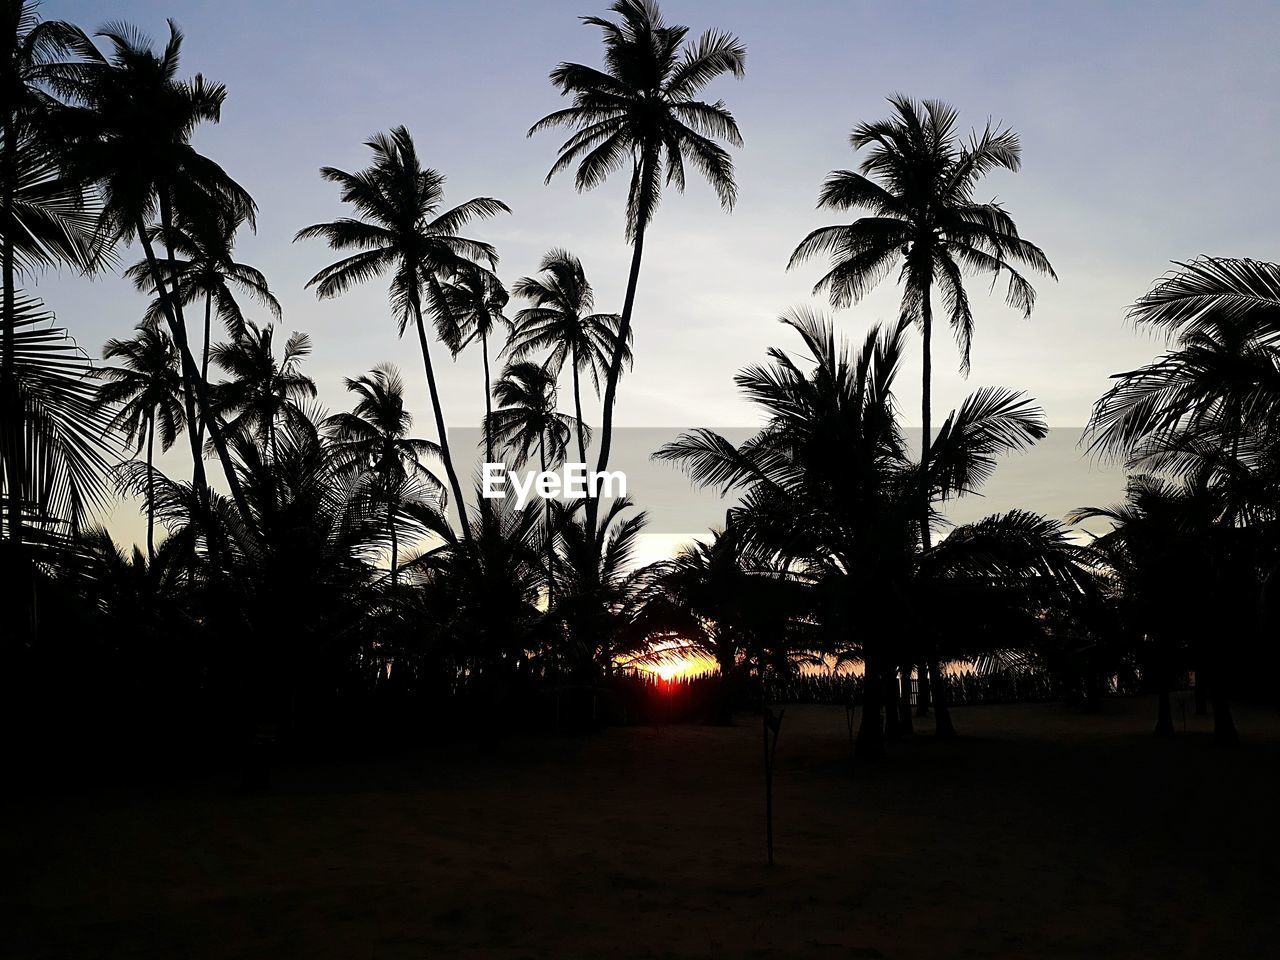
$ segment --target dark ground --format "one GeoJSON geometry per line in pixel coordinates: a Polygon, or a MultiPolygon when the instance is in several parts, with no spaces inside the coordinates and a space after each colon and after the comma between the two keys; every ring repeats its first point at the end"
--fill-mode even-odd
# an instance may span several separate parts
{"type": "Polygon", "coordinates": [[[945,745],[919,734],[878,770],[849,773],[843,708],[788,708],[778,751],[776,802],[777,867],[765,868],[759,719],[743,716],[736,727],[619,728],[595,737],[510,740],[494,755],[456,746],[362,764],[298,766],[278,772],[272,793],[244,795],[233,776],[150,787],[95,787],[51,797],[8,794],[3,811],[0,956],[55,958],[351,957],[372,958],[651,958],[1054,957],[1277,957],[1280,714],[1240,709],[1236,718],[1246,742],[1233,750],[1217,747],[1187,703],[1187,733],[1164,743],[1149,736],[1155,705],[1142,701],[1109,701],[1102,716],[1076,716],[1053,704],[956,709],[963,740],[945,745]]]}

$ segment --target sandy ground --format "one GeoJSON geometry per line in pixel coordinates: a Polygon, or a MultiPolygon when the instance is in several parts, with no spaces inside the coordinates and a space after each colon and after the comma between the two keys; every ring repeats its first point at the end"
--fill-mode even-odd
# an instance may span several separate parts
{"type": "Polygon", "coordinates": [[[1115,701],[1102,716],[1074,716],[1055,704],[957,709],[963,740],[945,745],[919,734],[879,770],[850,772],[842,708],[790,707],[778,751],[776,798],[777,867],[765,867],[760,728],[749,716],[732,728],[620,728],[595,737],[511,740],[492,756],[460,746],[359,765],[297,767],[283,771],[269,795],[244,795],[231,780],[142,788],[89,788],[78,796],[4,801],[0,952],[5,957],[612,958],[1097,957],[1275,957],[1280,715],[1240,710],[1245,743],[1232,751],[1214,746],[1205,720],[1188,716],[1186,733],[1167,743],[1150,738],[1151,702],[1115,701]]]}

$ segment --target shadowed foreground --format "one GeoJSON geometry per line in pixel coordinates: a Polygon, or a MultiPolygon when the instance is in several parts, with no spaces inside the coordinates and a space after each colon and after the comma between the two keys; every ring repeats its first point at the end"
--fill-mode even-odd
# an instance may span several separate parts
{"type": "Polygon", "coordinates": [[[1280,717],[1241,709],[1238,720],[1248,742],[1232,750],[1211,743],[1207,718],[1187,717],[1188,734],[1166,742],[1148,736],[1154,709],[1150,701],[1109,701],[1101,717],[1072,716],[1053,704],[962,708],[955,715],[966,739],[944,746],[924,736],[896,749],[885,769],[849,776],[843,709],[789,708],[777,756],[777,868],[764,868],[759,726],[744,716],[737,727],[622,728],[591,739],[511,741],[495,756],[460,747],[367,764],[282,770],[271,795],[242,795],[231,778],[177,786],[85,789],[79,797],[10,800],[4,813],[3,955],[37,957],[814,957],[1246,957],[1270,953],[1280,717]]]}

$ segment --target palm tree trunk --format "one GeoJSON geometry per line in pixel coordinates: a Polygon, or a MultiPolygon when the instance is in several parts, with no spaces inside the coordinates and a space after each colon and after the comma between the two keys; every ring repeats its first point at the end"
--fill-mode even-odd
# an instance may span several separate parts
{"type": "Polygon", "coordinates": [[[899,704],[900,716],[899,722],[901,735],[910,735],[914,734],[912,716],[911,691],[911,682],[912,664],[904,663],[901,667],[900,673],[901,677],[901,696],[899,704]]]}
{"type": "Polygon", "coordinates": [[[194,380],[198,375],[188,349],[185,331],[171,302],[169,292],[162,279],[157,258],[143,223],[139,218],[136,227],[152,277],[175,343],[179,350],[181,375],[183,384],[183,402],[188,427],[187,432],[193,460],[193,483],[203,506],[208,506],[208,487],[200,441],[197,432],[201,419],[197,417],[194,380]]]}
{"type": "Polygon", "coordinates": [[[391,581],[393,589],[398,585],[398,541],[394,515],[394,503],[389,495],[387,513],[391,547],[390,565],[391,581]]]}
{"type": "Polygon", "coordinates": [[[148,418],[147,433],[147,538],[148,561],[149,567],[154,564],[155,553],[154,548],[154,480],[153,449],[155,426],[155,415],[153,410],[148,418]]]}
{"type": "Polygon", "coordinates": [[[931,443],[931,340],[932,314],[930,288],[926,288],[923,295],[921,320],[922,332],[922,409],[921,486],[921,535],[922,549],[928,551],[931,546],[929,481],[927,468],[931,443]]]}
{"type": "MultiPolygon", "coordinates": [[[[602,410],[601,439],[596,472],[604,472],[607,468],[611,447],[613,410],[618,382],[631,328],[634,303],[637,289],[647,222],[643,218],[637,223],[633,247],[633,253],[616,343],[607,374],[602,410]]],[[[642,167],[639,171],[641,187],[638,209],[643,212],[649,208],[649,171],[642,167]]],[[[587,501],[590,518],[594,523],[596,501],[592,498],[587,501]]]]}
{"type": "Polygon", "coordinates": [[[452,493],[454,497],[464,540],[470,540],[470,533],[462,491],[454,466],[449,447],[445,423],[434,371],[430,356],[429,345],[423,322],[421,307],[415,296],[412,303],[414,317],[424,363],[424,367],[437,430],[441,457],[452,493]]]}
{"type": "MultiPolygon", "coordinates": [[[[211,335],[211,302],[212,296],[211,292],[206,292],[206,298],[204,324],[204,332],[200,376],[203,383],[208,384],[208,370],[211,335]]],[[[203,444],[204,434],[204,425],[202,420],[198,427],[198,436],[201,444],[203,444]]]]}
{"type": "MultiPolygon", "coordinates": [[[[279,461],[278,441],[277,434],[274,423],[274,414],[267,422],[266,428],[266,444],[264,446],[264,455],[266,451],[266,445],[269,444],[271,457],[270,462],[272,470],[278,467],[279,461]]],[[[271,484],[274,496],[274,474],[272,474],[273,478],[271,484]]]]}
{"type": "Polygon", "coordinates": [[[489,356],[487,346],[487,334],[481,334],[485,395],[485,409],[484,438],[487,463],[493,463],[492,424],[491,426],[492,409],[491,378],[489,356]]]}
{"type": "Polygon", "coordinates": [[[582,407],[580,395],[580,381],[578,365],[578,350],[577,343],[573,342],[571,353],[573,391],[577,432],[577,442],[580,462],[585,466],[586,462],[585,442],[583,433],[584,429],[582,414],[582,407]]]}
{"type": "MultiPolygon", "coordinates": [[[[932,322],[931,287],[926,285],[921,304],[922,348],[922,410],[921,487],[921,536],[922,550],[927,551],[931,548],[929,475],[927,470],[932,439],[931,424],[931,344],[932,322]]],[[[932,678],[931,695],[935,721],[935,736],[942,738],[953,738],[956,733],[948,708],[946,682],[939,669],[939,662],[933,637],[933,624],[928,618],[928,611],[922,611],[928,659],[928,668],[932,678]]]]}
{"type": "MultiPolygon", "coordinates": [[[[182,312],[173,250],[167,249],[173,285],[172,291],[166,287],[160,274],[157,259],[142,221],[139,217],[135,225],[138,231],[157,291],[169,321],[173,338],[180,351],[185,389],[190,393],[193,387],[195,394],[194,402],[189,398],[185,399],[190,424],[204,423],[212,439],[233,499],[243,516],[249,516],[248,505],[228,450],[223,433],[213,413],[207,387],[199,372],[191,353],[182,312]],[[194,419],[197,404],[201,416],[199,420],[194,419]]],[[[193,468],[203,503],[208,504],[208,489],[200,444],[193,429],[188,429],[192,444],[193,459],[197,462],[193,468]]],[[[168,236],[172,227],[171,207],[166,191],[160,190],[159,203],[163,233],[168,236]]]]}
{"type": "Polygon", "coordinates": [[[22,496],[25,455],[25,418],[17,381],[16,358],[16,280],[15,254],[11,226],[14,202],[16,170],[13,109],[5,110],[3,126],[3,168],[0,172],[0,222],[3,226],[3,359],[0,365],[0,401],[6,413],[3,423],[3,453],[7,499],[8,539],[15,545],[22,541],[22,496]]]}
{"type": "Polygon", "coordinates": [[[855,742],[854,755],[856,760],[877,760],[884,758],[884,732],[882,712],[883,700],[883,686],[878,657],[869,654],[864,662],[862,717],[855,742]]]}
{"type": "Polygon", "coordinates": [[[947,685],[947,679],[940,670],[940,662],[935,651],[930,654],[928,668],[932,679],[931,686],[931,695],[935,720],[935,737],[949,740],[957,735],[950,715],[947,685]]]}
{"type": "Polygon", "coordinates": [[[931,703],[931,676],[926,661],[922,659],[918,666],[919,678],[916,713],[917,717],[924,717],[929,714],[931,703]]]}
{"type": "MultiPolygon", "coordinates": [[[[551,502],[549,498],[544,498],[544,510],[546,529],[547,579],[547,586],[548,608],[554,603],[554,559],[551,516],[551,502]]],[[[540,431],[539,442],[539,459],[541,472],[545,473],[547,469],[545,447],[545,431],[540,431]]]]}

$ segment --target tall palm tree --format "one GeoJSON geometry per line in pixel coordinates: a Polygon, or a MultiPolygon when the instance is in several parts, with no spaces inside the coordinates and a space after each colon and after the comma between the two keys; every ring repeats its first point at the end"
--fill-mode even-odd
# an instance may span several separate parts
{"type": "MultiPolygon", "coordinates": [[[[573,419],[557,410],[557,394],[555,382],[543,366],[529,361],[521,361],[507,365],[493,392],[500,407],[491,414],[491,436],[513,455],[518,465],[528,462],[536,448],[540,470],[545,472],[550,465],[562,460],[573,433],[573,419]]],[[[547,555],[549,592],[553,590],[554,580],[550,574],[554,556],[551,500],[545,500],[545,535],[547,555]]]]}
{"type": "MultiPolygon", "coordinates": [[[[211,322],[215,307],[231,338],[236,339],[245,333],[245,319],[235,295],[236,291],[248,294],[254,301],[267,308],[277,321],[282,315],[279,302],[271,291],[264,275],[254,267],[236,261],[233,254],[235,235],[244,222],[217,209],[194,210],[178,222],[169,237],[164,237],[158,229],[152,228],[152,242],[165,244],[175,255],[171,265],[177,272],[176,288],[181,292],[184,308],[203,300],[204,319],[200,367],[201,379],[207,384],[211,344],[211,322]]],[[[144,260],[129,268],[125,274],[143,292],[155,292],[149,264],[144,260]]],[[[147,310],[146,321],[157,323],[164,319],[164,306],[158,296],[147,310]]],[[[198,436],[203,443],[204,423],[197,425],[198,436]]],[[[173,286],[173,277],[166,275],[165,280],[173,286]]],[[[171,263],[167,261],[161,266],[167,269],[171,263]]]]}
{"type": "Polygon", "coordinates": [[[136,456],[145,443],[147,475],[149,488],[147,499],[147,559],[154,562],[154,445],[158,428],[161,450],[166,451],[172,446],[185,422],[184,409],[181,397],[182,383],[177,352],[169,336],[154,325],[145,322],[138,325],[136,335],[129,340],[110,339],[103,348],[103,359],[120,361],[120,366],[100,368],[97,373],[105,382],[99,386],[99,398],[103,404],[118,408],[112,420],[112,426],[123,434],[126,443],[134,446],[136,456]]]}
{"type": "Polygon", "coordinates": [[[714,30],[705,31],[695,43],[686,43],[688,27],[666,24],[654,0],[616,0],[610,8],[619,18],[583,17],[582,21],[603,31],[604,69],[564,62],[551,71],[550,81],[574,104],[545,116],[531,127],[529,135],[559,126],[577,129],[562,145],[546,180],[576,164],[575,185],[579,192],[593,188],[631,161],[625,236],[632,246],[632,258],[617,337],[605,381],[598,471],[606,470],[611,446],[613,407],[626,349],[631,340],[632,317],[646,232],[659,202],[664,182],[682,192],[686,182],[685,165],[689,162],[707,179],[727,211],[737,199],[732,159],[717,139],[738,147],[743,143],[736,121],[723,102],[694,99],[709,82],[726,73],[742,77],[747,51],[734,35],[714,30]]]}
{"type": "Polygon", "coordinates": [[[314,398],[317,392],[314,381],[301,371],[301,362],[311,353],[311,340],[306,334],[295,332],[286,340],[281,356],[277,358],[274,352],[274,324],[262,328],[246,320],[244,336],[230,342],[217,344],[211,349],[211,359],[231,378],[215,388],[215,412],[219,417],[229,414],[232,418],[226,425],[227,431],[259,439],[264,455],[275,454],[275,432],[278,425],[305,418],[300,406],[301,401],[314,398]]]}
{"type": "MultiPolygon", "coordinates": [[[[76,75],[59,83],[59,89],[80,106],[67,125],[74,140],[76,170],[84,178],[99,185],[103,199],[102,230],[107,237],[140,243],[181,361],[187,423],[206,425],[232,495],[243,513],[247,508],[228,446],[211,411],[211,400],[190,348],[183,306],[185,301],[176,250],[171,246],[179,220],[192,220],[211,211],[231,221],[255,222],[256,206],[249,194],[212,160],[199,153],[189,140],[200,123],[219,121],[227,89],[197,74],[191,81],[177,79],[183,36],[171,20],[168,40],[162,52],[153,51],[150,39],[128,24],[111,23],[97,34],[108,43],[109,55],[90,44],[81,51],[88,61],[76,75]],[[158,222],[165,249],[158,255],[150,224],[158,222]]],[[[207,485],[197,430],[189,429],[196,489],[207,504],[207,485]]]]}
{"type": "MultiPolygon", "coordinates": [[[[932,438],[931,406],[933,291],[938,288],[961,353],[961,372],[968,372],[974,321],[964,282],[965,272],[1008,277],[1007,301],[1029,317],[1035,303],[1035,290],[1014,263],[1057,277],[1041,249],[1020,237],[1014,219],[996,202],[978,202],[973,197],[982,177],[996,169],[1017,170],[1021,162],[1020,140],[1011,129],[988,126],[965,143],[956,131],[957,110],[935,99],[919,102],[898,94],[888,99],[895,113],[885,120],[857,125],[849,137],[854,150],[869,148],[857,172],[840,169],[829,174],[819,194],[819,206],[836,210],[867,209],[869,214],[850,223],[814,229],[793,251],[788,269],[820,254],[831,256],[831,268],[816,284],[814,293],[827,292],[834,307],[844,307],[861,299],[898,263],[902,288],[901,323],[918,323],[922,334],[922,463],[927,462],[932,438]]],[[[922,490],[920,534],[926,550],[930,543],[927,496],[922,490]]]]}
{"type": "Polygon", "coordinates": [[[9,539],[16,544],[22,537],[22,497],[12,493],[21,489],[23,465],[27,460],[26,437],[19,425],[17,334],[19,323],[18,278],[48,265],[64,264],[87,270],[94,260],[93,226],[96,212],[83,182],[65,171],[65,146],[55,134],[61,104],[45,90],[47,85],[72,68],[70,60],[79,46],[88,42],[79,28],[57,21],[40,21],[37,3],[29,0],[5,0],[0,6],[0,159],[0,273],[4,280],[0,340],[0,401],[7,412],[0,433],[10,495],[6,510],[9,539]]]}
{"type": "MultiPolygon", "coordinates": [[[[519,278],[513,286],[514,295],[530,301],[531,305],[519,311],[513,321],[513,333],[506,350],[513,360],[522,360],[537,352],[548,351],[544,366],[557,380],[567,360],[572,370],[574,412],[578,423],[577,443],[580,462],[586,463],[586,440],[580,388],[580,374],[584,371],[590,374],[594,386],[599,393],[600,374],[608,371],[615,350],[621,318],[616,314],[594,313],[594,293],[578,258],[566,250],[554,249],[545,254],[539,265],[539,276],[519,278]]],[[[624,344],[624,361],[631,363],[630,344],[624,344]]]]}
{"type": "MultiPolygon", "coordinates": [[[[490,244],[460,236],[458,231],[475,219],[484,219],[509,210],[506,204],[492,198],[474,198],[442,212],[444,175],[422,166],[412,138],[403,125],[386,134],[377,134],[365,143],[373,153],[372,165],[354,174],[331,167],[321,168],[321,177],[340,186],[342,202],[351,204],[358,216],[305,227],[296,234],[295,240],[315,237],[325,240],[333,251],[358,251],[322,269],[308,283],[321,299],[339,296],[352,285],[391,272],[390,301],[397,318],[400,336],[411,322],[416,328],[435,420],[442,460],[457,507],[464,537],[470,536],[461,488],[450,451],[443,412],[423,319],[423,309],[438,305],[438,316],[449,319],[444,309],[441,283],[479,260],[495,268],[498,254],[490,244]]],[[[445,322],[445,343],[453,337],[454,324],[445,322]]]]}
{"type": "Polygon", "coordinates": [[[404,385],[398,370],[389,364],[376,367],[368,374],[344,381],[347,389],[359,397],[352,412],[333,415],[324,422],[324,430],[332,440],[335,452],[348,471],[371,476],[386,505],[386,521],[391,544],[390,571],[393,588],[398,582],[398,559],[397,512],[408,487],[416,481],[438,496],[441,485],[421,461],[425,456],[438,455],[439,447],[429,441],[408,436],[413,420],[404,405],[404,385]]]}
{"type": "Polygon", "coordinates": [[[484,442],[487,462],[494,462],[494,449],[490,426],[492,411],[492,388],[489,353],[489,339],[497,328],[511,323],[503,313],[510,297],[497,276],[476,264],[467,264],[449,281],[442,286],[443,295],[436,309],[437,323],[445,325],[450,334],[446,339],[456,357],[471,342],[480,341],[482,354],[485,402],[484,442]]]}

